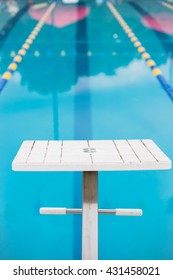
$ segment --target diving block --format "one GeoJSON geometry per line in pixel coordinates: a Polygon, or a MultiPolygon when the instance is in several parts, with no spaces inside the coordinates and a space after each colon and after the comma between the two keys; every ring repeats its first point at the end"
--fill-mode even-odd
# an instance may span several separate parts
{"type": "MultiPolygon", "coordinates": [[[[170,169],[172,165],[171,161],[157,145],[151,139],[138,139],[136,140],[91,140],[53,141],[34,141],[24,141],[21,146],[12,164],[12,169],[15,171],[39,171],[43,172],[52,171],[56,172],[61,171],[82,171],[83,175],[82,192],[82,210],[78,211],[78,215],[82,211],[82,258],[86,260],[93,260],[98,259],[98,214],[102,212],[98,208],[98,171],[117,171],[162,170],[170,169]]],[[[142,215],[142,209],[115,209],[114,214],[121,216],[129,215],[130,216],[142,215]]],[[[50,208],[40,208],[40,214],[67,214],[68,209],[64,208],[50,208]]]]}

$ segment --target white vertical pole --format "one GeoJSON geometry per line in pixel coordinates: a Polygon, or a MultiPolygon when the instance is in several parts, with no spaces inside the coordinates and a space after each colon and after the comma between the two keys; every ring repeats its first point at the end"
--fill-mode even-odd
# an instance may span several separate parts
{"type": "Polygon", "coordinates": [[[98,258],[98,172],[96,171],[87,171],[83,172],[83,200],[82,221],[82,259],[87,260],[97,260],[98,258]]]}

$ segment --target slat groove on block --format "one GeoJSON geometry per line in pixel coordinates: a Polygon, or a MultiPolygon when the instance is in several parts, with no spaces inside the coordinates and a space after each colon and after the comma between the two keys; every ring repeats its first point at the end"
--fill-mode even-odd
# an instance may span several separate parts
{"type": "Polygon", "coordinates": [[[45,156],[45,152],[47,147],[48,141],[44,141],[38,140],[37,142],[36,140],[33,146],[30,154],[27,160],[27,163],[30,164],[36,164],[41,163],[43,164],[45,156]]]}
{"type": "Polygon", "coordinates": [[[157,160],[153,155],[147,148],[142,141],[143,140],[128,140],[129,143],[134,151],[141,162],[142,163],[144,162],[148,163],[146,162],[150,163],[158,161],[157,160]]]}
{"type": "Polygon", "coordinates": [[[152,155],[156,160],[156,161],[161,163],[167,161],[171,162],[170,161],[170,160],[163,152],[153,141],[149,139],[144,139],[146,140],[142,140],[143,144],[147,147],[146,148],[152,155]]]}
{"type": "Polygon", "coordinates": [[[129,143],[131,142],[127,140],[127,142],[131,148],[137,158],[138,158],[139,162],[142,162],[139,157],[135,150],[135,148],[133,148],[133,146],[129,143]]]}
{"type": "MultiPolygon", "coordinates": [[[[90,155],[91,162],[93,165],[93,158],[91,152],[90,155]]],[[[92,148],[90,145],[90,141],[88,139],[87,141],[88,147],[91,148],[92,148]]]]}
{"type": "Polygon", "coordinates": [[[63,140],[61,143],[61,150],[60,159],[60,163],[62,163],[62,159],[63,147],[63,140]]]}
{"type": "Polygon", "coordinates": [[[27,158],[26,163],[27,163],[29,158],[31,154],[36,141],[33,141],[33,144],[27,158]]]}
{"type": "Polygon", "coordinates": [[[43,163],[45,163],[46,158],[47,154],[50,141],[48,141],[47,144],[46,149],[44,155],[43,163]]]}
{"type": "Polygon", "coordinates": [[[125,162],[116,144],[115,140],[113,140],[114,146],[115,144],[115,149],[116,149],[119,155],[122,160],[123,163],[125,163],[125,162]]]}
{"type": "Polygon", "coordinates": [[[68,141],[63,141],[62,160],[62,164],[78,164],[78,163],[82,165],[83,164],[91,164],[91,160],[90,153],[88,146],[88,144],[86,140],[77,140],[73,141],[67,140],[68,141]]]}
{"type": "Polygon", "coordinates": [[[16,161],[20,164],[23,164],[27,162],[28,157],[31,152],[32,148],[34,144],[34,141],[27,141],[23,142],[16,156],[15,157],[14,161],[16,161]]]}
{"type": "MultiPolygon", "coordinates": [[[[148,153],[153,160],[153,161],[158,162],[157,158],[152,154],[150,150],[146,147],[142,141],[141,140],[142,143],[145,147],[148,152],[148,153]]],[[[148,155],[147,156],[148,158],[148,155]]]]}
{"type": "Polygon", "coordinates": [[[115,143],[118,150],[124,163],[131,164],[135,164],[140,163],[139,159],[138,158],[134,152],[131,148],[127,140],[115,140],[114,143],[115,143]]]}
{"type": "Polygon", "coordinates": [[[47,151],[46,151],[44,163],[47,164],[51,164],[55,163],[56,164],[60,163],[61,147],[61,141],[57,141],[53,140],[55,141],[49,141],[47,148],[47,151]]]}
{"type": "Polygon", "coordinates": [[[143,140],[141,140],[143,144],[150,154],[154,157],[157,162],[159,162],[159,160],[157,159],[153,153],[145,143],[143,140]]]}
{"type": "Polygon", "coordinates": [[[119,164],[123,163],[121,158],[116,148],[115,147],[113,140],[98,140],[100,141],[95,140],[91,140],[89,141],[91,149],[93,149],[91,155],[92,155],[93,163],[94,164],[110,164],[114,163],[115,164],[119,164]]]}

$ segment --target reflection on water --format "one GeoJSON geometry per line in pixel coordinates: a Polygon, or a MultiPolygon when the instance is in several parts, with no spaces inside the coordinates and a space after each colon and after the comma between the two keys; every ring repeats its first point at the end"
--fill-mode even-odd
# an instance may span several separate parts
{"type": "Polygon", "coordinates": [[[4,1],[0,2],[0,49],[2,48],[4,43],[13,29],[17,23],[22,17],[25,14],[29,7],[29,4],[27,0],[20,1],[14,0],[6,0],[8,1],[4,1]]]}
{"type": "Polygon", "coordinates": [[[17,1],[13,0],[6,0],[6,4],[7,10],[10,14],[12,17],[19,11],[19,7],[17,1]]]}

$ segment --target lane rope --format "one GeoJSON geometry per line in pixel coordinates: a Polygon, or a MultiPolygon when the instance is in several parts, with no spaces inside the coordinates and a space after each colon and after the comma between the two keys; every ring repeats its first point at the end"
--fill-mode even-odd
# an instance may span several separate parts
{"type": "Polygon", "coordinates": [[[159,0],[155,0],[158,2],[162,5],[168,8],[169,9],[173,10],[173,5],[170,4],[166,2],[159,0]]]}
{"type": "Polygon", "coordinates": [[[33,8],[35,10],[44,8],[48,6],[48,3],[46,2],[44,2],[39,4],[35,4],[32,6],[32,10],[33,8]]]}
{"type": "Polygon", "coordinates": [[[18,52],[15,56],[12,61],[9,65],[7,69],[4,73],[0,79],[0,93],[1,93],[7,83],[11,78],[13,74],[17,69],[23,58],[26,54],[33,42],[36,38],[45,23],[46,20],[50,14],[54,9],[56,6],[57,1],[54,1],[49,7],[44,14],[40,20],[32,31],[28,37],[25,41],[21,48],[20,48],[18,52]]]}
{"type": "Polygon", "coordinates": [[[145,61],[147,65],[151,70],[153,74],[158,80],[163,89],[164,89],[172,101],[173,101],[173,89],[172,87],[167,81],[163,75],[161,71],[157,66],[156,62],[152,59],[150,55],[143,46],[141,42],[138,39],[131,28],[130,27],[122,17],[115,7],[113,5],[111,2],[107,1],[106,3],[108,7],[118,22],[121,26],[124,31],[127,35],[129,39],[130,39],[134,46],[140,54],[143,60],[145,60],[145,61]]]}

